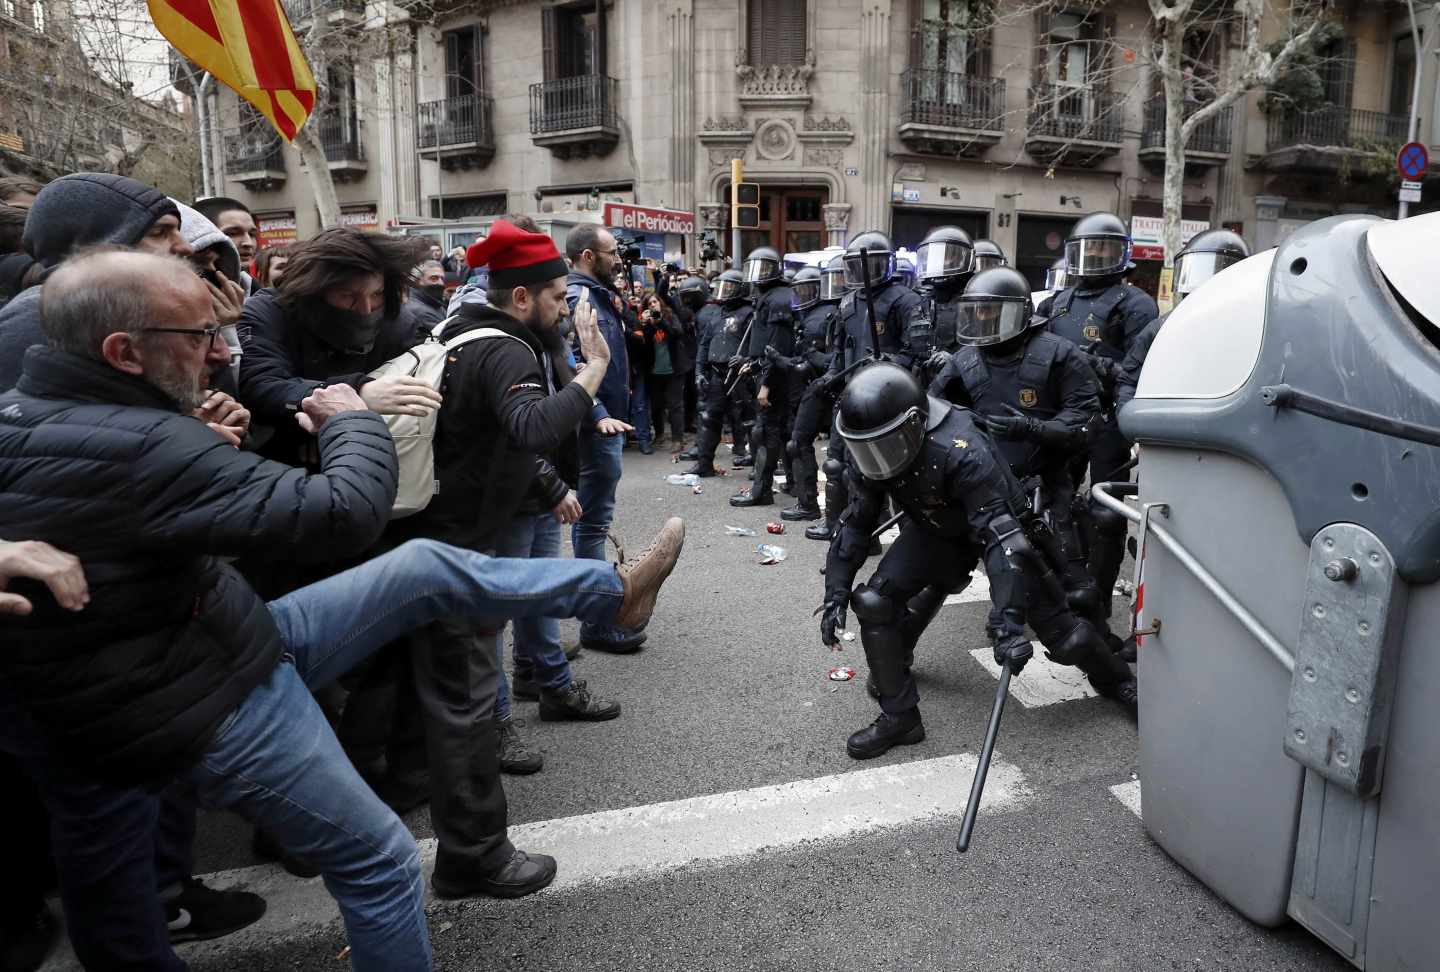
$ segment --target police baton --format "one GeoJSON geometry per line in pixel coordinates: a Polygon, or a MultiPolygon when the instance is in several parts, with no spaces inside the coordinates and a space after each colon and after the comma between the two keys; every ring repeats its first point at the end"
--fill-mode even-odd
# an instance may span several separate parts
{"type": "Polygon", "coordinates": [[[879,538],[882,534],[904,517],[905,514],[903,510],[896,513],[888,519],[872,532],[872,540],[879,538]]]}
{"type": "Polygon", "coordinates": [[[871,285],[871,279],[868,261],[869,249],[862,246],[859,250],[862,272],[862,279],[868,312],[870,329],[872,336],[872,355],[878,358],[880,354],[880,332],[877,325],[877,318],[871,285]]]}
{"type": "MultiPolygon", "coordinates": [[[[754,316],[753,311],[741,338],[737,345],[736,352],[738,356],[740,349],[745,347],[749,335],[753,326],[754,316]]],[[[743,375],[737,374],[735,378],[731,380],[729,371],[727,371],[726,380],[725,396],[728,398],[740,381],[743,375]]],[[[730,371],[738,370],[739,365],[732,365],[730,371]]]]}
{"type": "Polygon", "coordinates": [[[1012,673],[1008,661],[1003,665],[986,735],[972,785],[957,842],[957,851],[964,854],[970,845],[972,834],[1002,717],[1012,673]]]}

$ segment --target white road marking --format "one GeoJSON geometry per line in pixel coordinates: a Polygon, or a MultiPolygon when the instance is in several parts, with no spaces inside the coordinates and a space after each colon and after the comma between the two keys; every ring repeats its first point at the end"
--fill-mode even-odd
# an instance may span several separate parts
{"type": "Polygon", "coordinates": [[[983,570],[976,570],[972,575],[969,585],[960,593],[947,596],[944,602],[945,607],[961,604],[979,602],[988,602],[990,598],[990,588],[988,577],[983,570]]]}
{"type": "MultiPolygon", "coordinates": [[[[513,826],[508,835],[517,848],[556,856],[560,868],[551,891],[640,878],[696,863],[731,861],[764,851],[791,849],[811,841],[835,841],[946,817],[958,819],[964,808],[977,760],[973,753],[958,754],[743,790],[513,826]]],[[[320,878],[302,880],[291,877],[277,865],[262,865],[203,875],[206,884],[213,889],[244,889],[264,896],[268,911],[257,924],[218,941],[181,946],[182,955],[219,954],[294,938],[336,921],[339,915],[320,878]]],[[[993,811],[1019,807],[1033,796],[1021,770],[997,757],[990,768],[981,806],[993,811]]],[[[43,966],[47,971],[80,969],[67,946],[43,966]]],[[[434,865],[435,840],[418,841],[427,875],[434,865]]],[[[343,931],[335,930],[336,948],[343,944],[343,931]]]]}
{"type": "MultiPolygon", "coordinates": [[[[1011,679],[1009,694],[1027,708],[1035,708],[1063,702],[1092,698],[1098,695],[1080,670],[1072,666],[1056,664],[1044,656],[1042,645],[1033,642],[1034,655],[1020,675],[1011,679]]],[[[994,660],[993,651],[989,648],[971,650],[970,655],[998,680],[1001,668],[994,660]]]]}
{"type": "Polygon", "coordinates": [[[1128,782],[1109,787],[1111,794],[1137,817],[1143,820],[1142,809],[1142,796],[1141,781],[1137,779],[1128,782]]]}

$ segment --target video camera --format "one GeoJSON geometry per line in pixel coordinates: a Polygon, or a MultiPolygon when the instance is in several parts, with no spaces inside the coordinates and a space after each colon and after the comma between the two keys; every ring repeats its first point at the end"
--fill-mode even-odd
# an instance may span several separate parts
{"type": "Polygon", "coordinates": [[[707,262],[723,259],[723,251],[719,245],[714,231],[707,231],[702,235],[700,256],[702,261],[707,262]]]}
{"type": "Polygon", "coordinates": [[[616,235],[615,239],[618,255],[624,263],[631,264],[640,262],[643,258],[643,249],[640,240],[616,235]]]}

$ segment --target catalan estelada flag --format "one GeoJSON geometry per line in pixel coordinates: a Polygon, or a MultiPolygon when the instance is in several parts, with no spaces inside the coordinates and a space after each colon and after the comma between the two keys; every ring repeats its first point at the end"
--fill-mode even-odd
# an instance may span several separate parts
{"type": "Polygon", "coordinates": [[[178,51],[243,97],[267,117],[286,140],[292,140],[314,108],[317,83],[299,47],[280,0],[147,0],[149,11],[158,29],[178,51]]]}

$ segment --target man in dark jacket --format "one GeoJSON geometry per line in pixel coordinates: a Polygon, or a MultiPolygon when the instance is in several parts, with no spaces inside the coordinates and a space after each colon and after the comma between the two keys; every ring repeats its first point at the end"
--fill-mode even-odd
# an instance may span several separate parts
{"type": "MultiPolygon", "coordinates": [[[[20,386],[0,399],[0,533],[49,543],[77,555],[88,572],[90,600],[80,611],[67,610],[38,583],[12,585],[33,604],[32,614],[4,619],[0,674],[0,747],[21,757],[55,817],[55,831],[87,842],[60,869],[68,909],[74,888],[130,897],[137,905],[130,943],[164,942],[165,919],[156,897],[144,814],[123,816],[117,802],[132,801],[139,788],[181,776],[210,806],[232,809],[265,826],[287,849],[316,863],[339,904],[356,967],[423,971],[431,966],[418,847],[407,830],[359,778],[309,694],[389,641],[441,616],[573,616],[642,627],[679,552],[675,526],[637,563],[620,568],[574,560],[507,562],[430,541],[407,543],[383,557],[267,604],[219,557],[284,545],[297,558],[354,553],[376,540],[395,497],[398,465],[387,428],[347,385],[318,388],[301,402],[297,424],[318,437],[319,475],[240,452],[188,414],[202,398],[210,372],[229,361],[206,289],[186,264],[133,252],[104,252],[72,259],[46,282],[43,306],[48,345],[28,351],[20,386]]],[[[184,964],[151,948],[132,967],[179,969],[184,964]]]]}
{"type": "MultiPolygon", "coordinates": [[[[59,178],[42,189],[31,206],[22,242],[27,253],[50,273],[78,247],[101,243],[118,244],[157,254],[190,257],[192,249],[181,234],[180,214],[174,203],[160,191],[123,176],[100,173],[80,173],[59,178]]],[[[46,343],[40,320],[40,288],[31,286],[0,309],[0,391],[12,389],[19,377],[26,348],[46,343]]]]}
{"type": "Polygon", "coordinates": [[[240,400],[251,410],[254,421],[276,430],[264,451],[265,456],[294,464],[313,460],[312,442],[295,427],[294,419],[299,403],[321,385],[347,384],[359,393],[366,406],[382,414],[427,414],[439,405],[439,397],[424,381],[400,375],[371,381],[368,372],[416,344],[414,321],[403,308],[404,292],[425,241],[341,227],[323,232],[294,247],[284,276],[275,289],[263,291],[246,302],[238,326],[244,351],[240,372],[240,400]]]}
{"type": "MultiPolygon", "coordinates": [[[[571,382],[559,387],[550,356],[564,347],[558,324],[566,312],[565,266],[549,236],[520,230],[502,219],[466,253],[471,266],[490,266],[489,305],[465,305],[441,336],[451,347],[436,435],[437,494],[425,511],[394,526],[399,535],[429,537],[482,552],[495,552],[531,487],[540,455],[559,451],[588,419],[610,363],[609,348],[587,306],[576,315],[576,334],[587,362],[571,382]]],[[[516,897],[547,886],[556,872],[553,858],[519,852],[506,839],[506,801],[500,782],[494,714],[499,675],[497,640],[504,619],[478,627],[459,618],[438,621],[412,636],[412,667],[425,721],[431,776],[431,817],[439,845],[432,885],[445,898],[481,893],[516,897]]],[[[619,708],[595,699],[571,678],[558,642],[558,656],[545,666],[540,702],[558,717],[596,717],[619,708]]]]}
{"type": "MultiPolygon", "coordinates": [[[[606,555],[606,540],[613,519],[616,493],[621,475],[625,434],[635,430],[630,424],[630,364],[626,346],[627,327],[623,321],[621,298],[603,281],[613,281],[622,264],[614,236],[597,224],[581,224],[571,229],[566,239],[566,254],[573,266],[567,280],[567,301],[571,314],[576,320],[580,303],[590,304],[609,351],[609,368],[596,395],[596,402],[587,421],[581,426],[579,500],[583,513],[571,532],[575,557],[603,560],[606,555]]],[[[581,643],[591,650],[626,653],[638,651],[645,641],[643,632],[624,632],[597,626],[581,626],[581,643]]]]}
{"type": "Polygon", "coordinates": [[[440,261],[431,259],[421,263],[416,269],[417,279],[410,288],[406,306],[417,329],[417,336],[422,338],[446,317],[445,284],[445,274],[440,261]]]}

